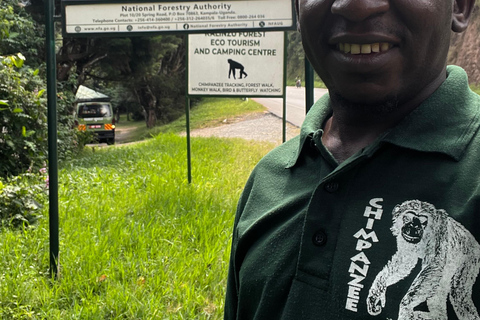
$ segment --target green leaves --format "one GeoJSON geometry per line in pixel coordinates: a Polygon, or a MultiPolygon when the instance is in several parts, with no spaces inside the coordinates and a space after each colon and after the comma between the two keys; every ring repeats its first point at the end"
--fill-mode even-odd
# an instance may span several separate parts
{"type": "Polygon", "coordinates": [[[20,225],[27,224],[36,220],[37,213],[43,206],[47,197],[46,191],[45,174],[41,173],[26,173],[21,175],[11,178],[4,182],[0,181],[0,226],[11,225],[20,225]]]}
{"type": "Polygon", "coordinates": [[[12,61],[14,65],[18,68],[20,68],[24,65],[25,59],[25,57],[20,53],[19,53],[15,56],[11,56],[12,61]]]}
{"type": "Polygon", "coordinates": [[[0,138],[4,143],[0,151],[0,178],[20,174],[32,167],[37,168],[41,167],[46,160],[47,148],[47,111],[45,99],[41,98],[45,90],[45,84],[38,74],[34,75],[35,71],[25,63],[26,59],[23,54],[19,53],[14,55],[0,57],[0,138]]]}

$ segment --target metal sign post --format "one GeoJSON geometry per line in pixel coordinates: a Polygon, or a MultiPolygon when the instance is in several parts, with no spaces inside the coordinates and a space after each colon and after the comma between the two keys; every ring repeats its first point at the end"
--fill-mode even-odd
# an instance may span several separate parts
{"type": "Polygon", "coordinates": [[[58,197],[58,168],[57,145],[57,136],[56,83],[56,65],[55,46],[54,23],[54,0],[45,0],[46,31],[46,35],[47,89],[48,109],[47,113],[48,121],[48,154],[49,176],[49,222],[50,244],[50,274],[56,279],[58,272],[59,236],[58,197]]]}
{"type": "Polygon", "coordinates": [[[306,114],[314,104],[314,72],[312,67],[309,61],[305,55],[305,87],[306,93],[305,98],[306,96],[306,114]]]}

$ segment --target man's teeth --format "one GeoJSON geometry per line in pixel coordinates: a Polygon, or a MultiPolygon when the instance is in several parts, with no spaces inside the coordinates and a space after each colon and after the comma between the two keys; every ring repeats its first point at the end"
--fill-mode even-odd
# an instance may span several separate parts
{"type": "Polygon", "coordinates": [[[388,51],[392,46],[392,44],[385,42],[381,42],[383,43],[361,44],[360,44],[339,43],[338,47],[341,52],[353,54],[355,55],[360,54],[368,54],[388,51]]]}

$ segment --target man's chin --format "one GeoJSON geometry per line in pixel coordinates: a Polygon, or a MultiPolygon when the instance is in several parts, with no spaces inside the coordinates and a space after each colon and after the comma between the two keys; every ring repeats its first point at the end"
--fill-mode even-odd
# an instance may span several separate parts
{"type": "Polygon", "coordinates": [[[346,111],[374,115],[388,114],[394,111],[398,108],[399,102],[396,96],[392,95],[387,96],[380,99],[374,96],[367,97],[351,97],[345,96],[339,93],[330,92],[330,97],[333,103],[337,108],[341,108],[346,111]]]}

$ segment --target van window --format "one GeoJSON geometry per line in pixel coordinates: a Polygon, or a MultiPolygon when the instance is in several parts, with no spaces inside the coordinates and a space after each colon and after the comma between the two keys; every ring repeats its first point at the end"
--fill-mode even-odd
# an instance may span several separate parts
{"type": "Polygon", "coordinates": [[[106,117],[111,117],[111,110],[109,105],[107,104],[85,104],[79,106],[78,117],[81,118],[106,117]]]}

